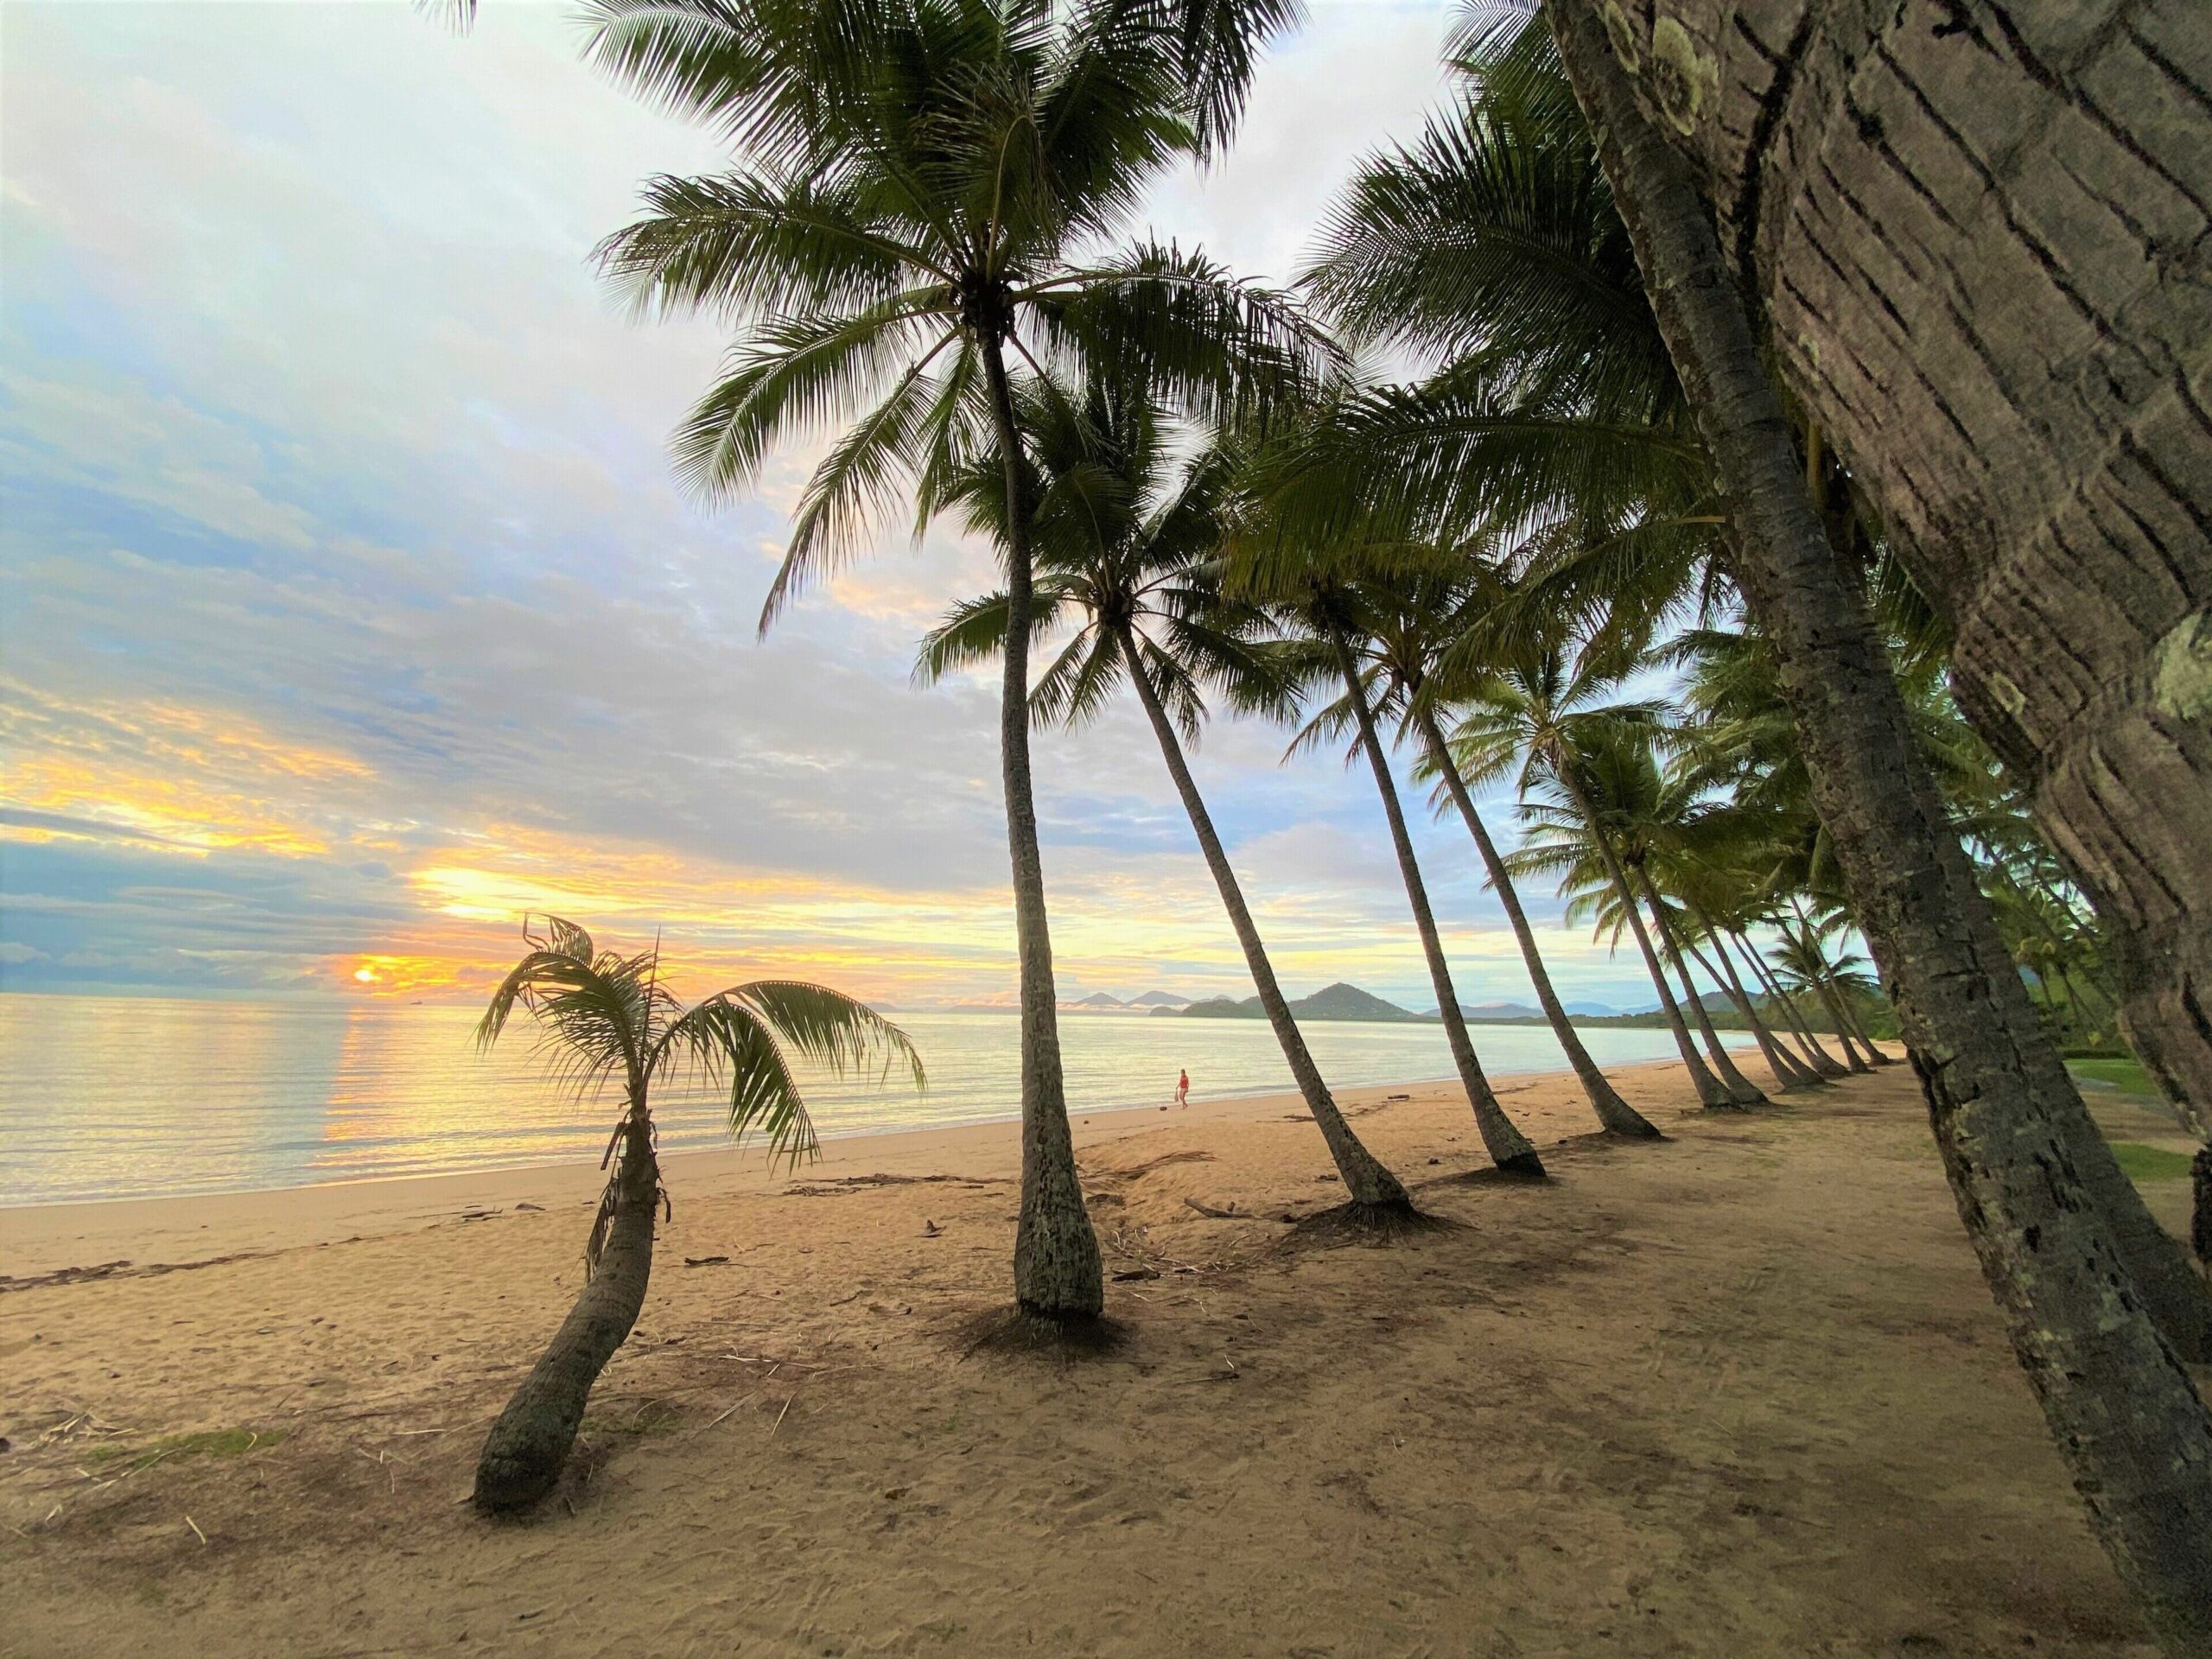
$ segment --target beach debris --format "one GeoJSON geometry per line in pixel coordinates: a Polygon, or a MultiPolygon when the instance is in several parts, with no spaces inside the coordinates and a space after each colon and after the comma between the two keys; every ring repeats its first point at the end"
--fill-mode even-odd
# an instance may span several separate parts
{"type": "Polygon", "coordinates": [[[1115,1281],[1121,1282],[1156,1280],[1162,1276],[1157,1269],[1147,1266],[1141,1266],[1135,1268],[1115,1272],[1112,1276],[1115,1281]]]}
{"type": "Polygon", "coordinates": [[[728,1264],[732,1259],[727,1255],[711,1255],[697,1257],[683,1257],[684,1267],[690,1268],[728,1264]]]}
{"type": "Polygon", "coordinates": [[[183,1518],[204,1548],[208,1542],[207,1536],[190,1515],[187,1513],[183,1518]]]}
{"type": "Polygon", "coordinates": [[[1237,1210],[1233,1200],[1226,1208],[1216,1207],[1187,1197],[1184,1200],[1185,1205],[1204,1217],[1221,1219],[1250,1219],[1250,1216],[1237,1210]]]}
{"type": "Polygon", "coordinates": [[[514,1208],[518,1212],[543,1212],[544,1206],[537,1204],[524,1201],[517,1203],[514,1208]]]}
{"type": "Polygon", "coordinates": [[[921,1236],[925,1237],[936,1237],[940,1236],[943,1230],[932,1219],[925,1218],[924,1230],[921,1236]]]}
{"type": "Polygon", "coordinates": [[[1407,1102],[1412,1100],[1412,1096],[1408,1093],[1396,1093],[1384,1096],[1385,1103],[1407,1102]]]}
{"type": "Polygon", "coordinates": [[[134,1263],[126,1258],[95,1265],[66,1268],[48,1274],[19,1278],[0,1274],[0,1291],[31,1288],[39,1286],[67,1284],[106,1277],[130,1268],[134,1263]]]}

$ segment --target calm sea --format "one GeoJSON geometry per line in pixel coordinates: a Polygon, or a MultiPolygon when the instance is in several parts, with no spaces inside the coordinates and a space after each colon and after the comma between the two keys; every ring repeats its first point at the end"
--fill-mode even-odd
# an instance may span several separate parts
{"type": "MultiPolygon", "coordinates": [[[[474,1009],[419,1005],[255,1003],[0,995],[0,1205],[250,1190],[597,1158],[615,1115],[611,1100],[580,1101],[543,1079],[520,1017],[498,1051],[480,1057],[471,1039],[474,1009]]],[[[1070,1104],[1077,1112],[1166,1102],[1183,1065],[1198,1099],[1289,1090],[1293,1082],[1265,1022],[1064,1014],[1060,1027],[1070,1104]]],[[[927,1095],[811,1078],[809,1105],[824,1137],[1004,1120],[1018,1114],[1017,1020],[992,1014],[896,1014],[922,1052],[931,1080],[927,1095]]],[[[1314,1022],[1304,1030],[1323,1072],[1338,1086],[1420,1081],[1452,1075],[1440,1027],[1314,1022]]],[[[1496,1075],[1554,1069],[1564,1062],[1548,1029],[1480,1026],[1474,1032],[1486,1069],[1496,1075]]],[[[702,1148],[726,1143],[726,1123],[713,1100],[671,1090],[655,1098],[664,1150],[702,1148]]],[[[1585,1039],[1601,1065],[1662,1058],[1672,1052],[1665,1031],[1589,1029],[1585,1039]]]]}

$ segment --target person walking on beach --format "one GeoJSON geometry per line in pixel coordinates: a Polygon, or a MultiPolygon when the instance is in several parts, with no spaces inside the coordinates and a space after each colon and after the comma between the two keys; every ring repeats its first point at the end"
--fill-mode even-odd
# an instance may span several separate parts
{"type": "Polygon", "coordinates": [[[1190,1081],[1186,1069],[1180,1069],[1179,1075],[1179,1081],[1173,1103],[1179,1107],[1187,1108],[1190,1081]]]}

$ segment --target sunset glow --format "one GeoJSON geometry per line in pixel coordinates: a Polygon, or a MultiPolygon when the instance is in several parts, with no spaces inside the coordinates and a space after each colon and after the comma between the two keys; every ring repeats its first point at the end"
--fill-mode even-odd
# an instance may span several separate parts
{"type": "MultiPolygon", "coordinates": [[[[10,23],[7,108],[41,143],[10,153],[0,454],[11,502],[0,533],[10,582],[0,690],[1,983],[10,988],[473,1001],[517,958],[524,915],[569,914],[621,950],[664,938],[673,972],[700,990],[757,974],[802,974],[893,1005],[1007,1004],[1015,982],[992,673],[915,685],[916,640],[950,604],[998,581],[995,556],[948,526],[912,546],[905,517],[756,641],[759,610],[818,446],[778,453],[753,498],[707,512],[677,487],[665,442],[726,340],[711,321],[641,325],[609,303],[588,257],[650,174],[713,166],[716,146],[620,95],[580,65],[559,17],[523,7],[461,44],[403,8],[275,9],[242,54],[175,9],[52,8],[10,23]],[[399,142],[391,121],[392,86],[480,123],[467,143],[399,142]],[[486,105],[483,74],[510,75],[531,97],[486,105]]],[[[1039,733],[1033,765],[1060,990],[1249,995],[1249,978],[1147,727],[1123,704],[1079,734],[1039,733]]],[[[1373,798],[1325,756],[1282,768],[1283,730],[1216,721],[1192,757],[1284,980],[1300,991],[1344,978],[1425,1007],[1433,999],[1373,798]]],[[[1163,196],[1156,222],[1255,276],[1283,276],[1298,258],[1300,226],[1351,150],[1304,118],[1287,123],[1243,196],[1163,196]]],[[[1462,833],[1423,823],[1433,896],[1475,995],[1527,994],[1516,954],[1462,833]]],[[[1363,95],[1390,109],[1433,73],[1434,20],[1393,25],[1389,75],[1363,95]]],[[[1562,983],[1602,995],[1636,969],[1559,934],[1562,983]]]]}

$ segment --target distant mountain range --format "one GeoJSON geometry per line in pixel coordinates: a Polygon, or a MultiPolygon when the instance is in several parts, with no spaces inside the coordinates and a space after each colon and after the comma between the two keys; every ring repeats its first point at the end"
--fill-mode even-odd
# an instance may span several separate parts
{"type": "MultiPolygon", "coordinates": [[[[1519,1003],[1501,1001],[1471,1005],[1461,1004],[1462,1018],[1474,1022],[1510,1024],[1543,1023],[1548,1020],[1540,1008],[1519,1003]]],[[[1588,1001],[1572,1001],[1562,1005],[1571,1018],[1616,1018],[1616,1011],[1608,1005],[1588,1001]]],[[[1432,1007],[1426,1017],[1438,1018],[1437,1010],[1432,1007]]]]}
{"type": "MultiPolygon", "coordinates": [[[[1065,1010],[1100,1013],[1148,1013],[1154,1015],[1260,1020],[1266,1016],[1257,996],[1236,999],[1224,995],[1196,1001],[1155,988],[1126,1000],[1102,991],[1059,1005],[1065,1010]]],[[[1439,1019],[1434,1007],[1419,1014],[1351,984],[1340,981],[1289,1004],[1294,1017],[1302,1020],[1425,1024],[1439,1019]]],[[[1511,1001],[1460,1005],[1461,1017],[1472,1023],[1540,1026],[1547,1021],[1540,1008],[1511,1001]]],[[[1578,1021],[1640,1026],[1663,1023],[1656,1009],[1623,1015],[1605,1003],[1580,1001],[1564,1003],[1567,1012],[1578,1021]]],[[[956,1004],[946,1012],[1018,1013],[1016,1004],[956,1004]]],[[[1721,1021],[1722,1008],[1714,1007],[1715,1023],[1721,1021]]]]}
{"type": "MultiPolygon", "coordinates": [[[[1315,1020],[1348,1020],[1395,1023],[1422,1022],[1433,1016],[1421,1015],[1341,981],[1308,996],[1290,1001],[1288,1007],[1296,1019],[1315,1020]]],[[[1209,1018],[1263,1019],[1266,1012],[1257,996],[1239,1000],[1222,996],[1192,1003],[1179,1011],[1156,1010],[1160,1013],[1178,1012],[1183,1016],[1209,1018]]]]}
{"type": "Polygon", "coordinates": [[[1179,1010],[1189,1004],[1191,999],[1154,988],[1131,999],[1123,1000],[1102,991],[1060,1006],[1067,1008],[1099,1011],[1179,1010]]]}
{"type": "MultiPolygon", "coordinates": [[[[1289,1006],[1295,1018],[1304,1020],[1347,1020],[1396,1023],[1435,1021],[1440,1016],[1435,1007],[1418,1014],[1341,981],[1305,998],[1291,1000],[1289,1006]]],[[[1461,1006],[1462,1018],[1477,1023],[1526,1025],[1546,1023],[1540,1009],[1514,1002],[1499,1001],[1461,1006]]],[[[1238,1000],[1223,996],[1194,1002],[1179,1010],[1159,1009],[1195,1017],[1263,1019],[1265,1013],[1257,997],[1238,1000]]],[[[1607,1005],[1586,1001],[1564,1004],[1570,1015],[1579,1020],[1614,1020],[1622,1019],[1607,1005]]]]}

